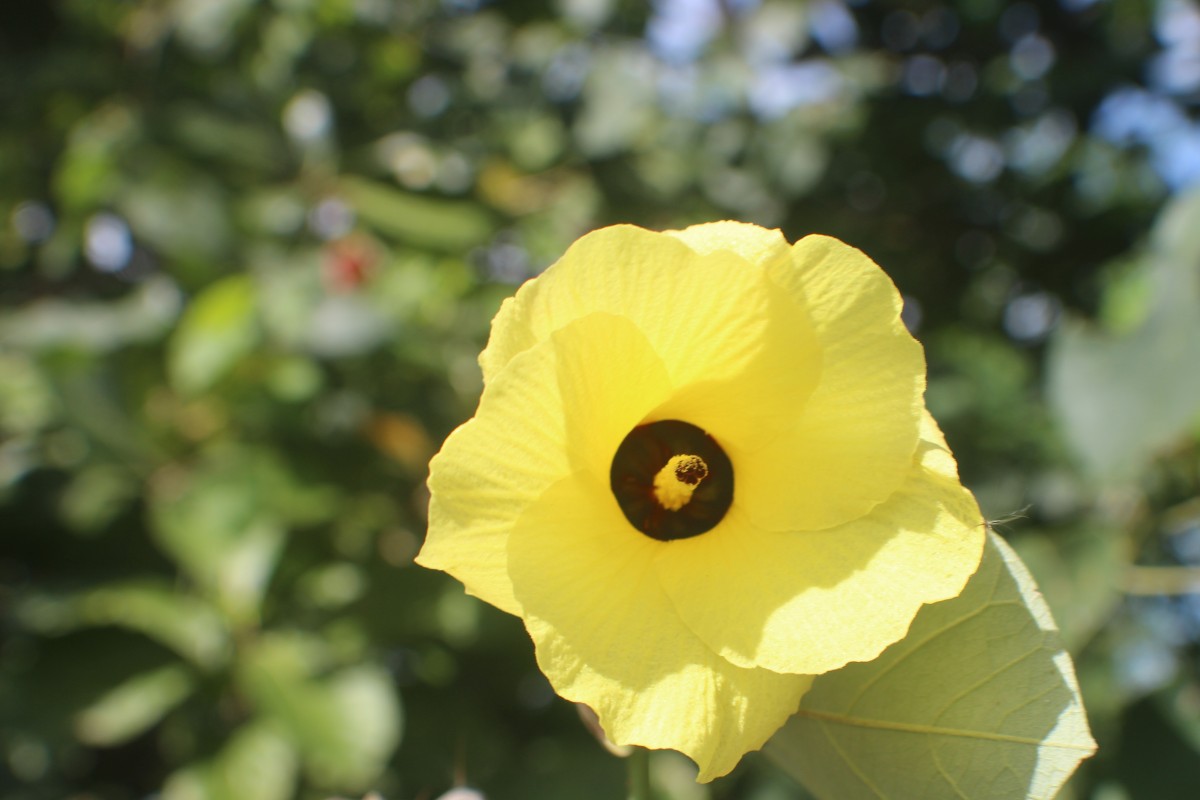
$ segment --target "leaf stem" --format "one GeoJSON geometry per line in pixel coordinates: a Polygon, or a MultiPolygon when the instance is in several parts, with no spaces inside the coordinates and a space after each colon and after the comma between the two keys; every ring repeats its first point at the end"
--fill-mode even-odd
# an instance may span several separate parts
{"type": "Polygon", "coordinates": [[[634,747],[626,760],[627,764],[629,792],[628,796],[629,800],[651,800],[649,760],[649,751],[641,747],[634,747]]]}
{"type": "Polygon", "coordinates": [[[1135,595],[1174,595],[1194,593],[1200,593],[1200,568],[1181,566],[1135,566],[1128,567],[1122,587],[1126,594],[1135,595]]]}

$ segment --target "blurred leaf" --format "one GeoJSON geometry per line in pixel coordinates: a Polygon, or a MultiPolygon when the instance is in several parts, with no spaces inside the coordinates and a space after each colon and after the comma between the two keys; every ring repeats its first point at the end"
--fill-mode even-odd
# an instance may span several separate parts
{"type": "Polygon", "coordinates": [[[334,785],[348,784],[365,787],[384,767],[399,741],[401,732],[400,704],[389,675],[382,667],[374,664],[366,664],[344,669],[325,680],[326,723],[318,730],[313,730],[309,745],[312,761],[312,773],[317,780],[334,785]]]}
{"type": "Polygon", "coordinates": [[[1123,722],[1126,733],[1122,738],[1115,757],[1122,766],[1121,778],[1130,798],[1147,798],[1153,800],[1193,800],[1200,781],[1200,761],[1194,748],[1194,742],[1189,742],[1163,709],[1163,702],[1158,697],[1144,697],[1133,703],[1126,711],[1123,722]]]}
{"type": "MultiPolygon", "coordinates": [[[[1149,460],[1192,429],[1200,413],[1200,272],[1200,190],[1178,198],[1164,209],[1155,228],[1150,249],[1141,267],[1149,287],[1148,310],[1141,325],[1120,336],[1072,319],[1057,330],[1048,353],[1048,382],[1051,404],[1070,443],[1088,470],[1104,481],[1127,480],[1139,474],[1149,460]]],[[[1123,277],[1119,287],[1123,289],[1137,278],[1123,277]]]]}
{"type": "Polygon", "coordinates": [[[327,358],[346,358],[365,353],[384,343],[393,334],[393,327],[385,315],[360,294],[326,295],[318,303],[308,321],[305,346],[313,354],[327,358]]]}
{"type": "Polygon", "coordinates": [[[248,13],[256,0],[177,0],[170,5],[172,21],[182,41],[194,49],[203,53],[219,53],[230,45],[232,31],[237,22],[248,13]]]}
{"type": "Polygon", "coordinates": [[[297,232],[304,223],[306,210],[302,198],[288,188],[266,186],[256,187],[242,194],[239,199],[238,219],[253,230],[280,235],[285,235],[297,232]]]}
{"type": "Polygon", "coordinates": [[[1190,747],[1194,754],[1200,754],[1200,687],[1193,683],[1187,683],[1158,695],[1158,710],[1175,731],[1190,747]]]}
{"type": "Polygon", "coordinates": [[[141,468],[161,455],[157,444],[142,426],[136,415],[138,398],[128,396],[126,386],[121,385],[111,371],[104,369],[102,364],[91,360],[79,361],[64,359],[53,373],[56,393],[63,410],[62,416],[70,421],[73,427],[87,436],[87,444],[100,445],[133,467],[141,468]]]}
{"type": "Polygon", "coordinates": [[[818,181],[827,167],[829,159],[828,150],[822,140],[811,135],[811,129],[803,127],[799,130],[776,125],[771,131],[775,135],[770,139],[772,146],[766,153],[774,163],[769,165],[768,173],[790,196],[800,196],[810,190],[818,181]]]}
{"type": "Polygon", "coordinates": [[[49,384],[36,364],[24,354],[0,352],[0,430],[7,434],[33,432],[45,426],[57,412],[56,403],[49,384]]]}
{"type": "Polygon", "coordinates": [[[589,71],[584,92],[583,110],[575,124],[575,137],[581,150],[593,159],[611,156],[633,146],[637,140],[648,136],[655,121],[658,105],[653,76],[653,64],[646,52],[633,44],[602,49],[597,54],[597,64],[589,71]]]}
{"type": "Polygon", "coordinates": [[[168,712],[188,697],[195,686],[188,671],[180,666],[168,666],[136,675],[112,689],[76,716],[75,723],[76,734],[84,744],[107,747],[119,745],[134,738],[155,724],[168,712]]]}
{"type": "Polygon", "coordinates": [[[73,301],[54,298],[43,299],[13,310],[0,312],[0,344],[33,351],[66,348],[99,353],[109,352],[126,345],[157,340],[167,332],[176,319],[181,305],[179,291],[173,280],[163,276],[156,276],[146,280],[122,298],[109,301],[73,301]]]}
{"type": "Polygon", "coordinates": [[[85,533],[94,533],[107,525],[136,498],[141,490],[141,485],[128,470],[109,464],[92,464],[77,472],[63,492],[61,502],[63,519],[75,530],[85,533]]]}
{"type": "Polygon", "coordinates": [[[170,584],[147,580],[112,584],[70,595],[33,595],[18,607],[20,618],[31,628],[49,634],[61,634],[78,627],[113,625],[139,632],[168,647],[202,668],[212,669],[224,663],[230,652],[229,632],[219,614],[206,601],[179,592],[170,584]]]}
{"type": "Polygon", "coordinates": [[[256,310],[256,291],[250,275],[240,274],[224,278],[208,286],[190,304],[171,340],[168,355],[168,369],[172,385],[181,392],[191,394],[206,390],[222,377],[242,358],[251,352],[258,344],[259,332],[256,310]]]}
{"type": "Polygon", "coordinates": [[[18,600],[5,625],[18,633],[8,639],[8,648],[0,668],[0,716],[7,731],[24,730],[44,740],[53,747],[78,748],[77,729],[78,715],[134,676],[153,672],[170,666],[191,669],[176,656],[149,638],[122,628],[86,626],[59,635],[26,625],[25,602],[18,600]]]}
{"type": "Polygon", "coordinates": [[[256,620],[262,597],[284,540],[284,529],[280,520],[259,509],[259,486],[242,483],[243,475],[224,476],[204,473],[180,495],[164,496],[155,503],[156,534],[164,549],[208,592],[217,599],[223,610],[239,623],[256,620]]]}
{"type": "Polygon", "coordinates": [[[257,171],[269,171],[278,168],[282,159],[280,143],[268,128],[232,118],[213,109],[198,104],[182,104],[171,108],[168,119],[173,131],[183,145],[196,154],[225,161],[242,169],[253,169],[257,171]]]}
{"type": "Polygon", "coordinates": [[[301,484],[269,453],[238,448],[215,449],[201,466],[190,473],[165,471],[155,485],[151,508],[155,535],[166,552],[239,624],[257,620],[261,601],[283,544],[286,524],[309,524],[329,518],[336,508],[337,494],[327,488],[301,484]]]}
{"type": "Polygon", "coordinates": [[[271,299],[261,307],[262,322],[271,339],[289,348],[305,347],[311,334],[311,321],[321,301],[326,295],[320,280],[320,252],[313,248],[278,250],[264,248],[255,254],[254,261],[263,296],[271,299]]]}
{"type": "Polygon", "coordinates": [[[818,677],[792,720],[767,744],[768,755],[820,797],[841,800],[860,798],[950,798],[977,797],[1051,799],[1081,761],[1094,751],[1073,670],[1045,604],[1015,553],[992,533],[980,568],[959,597],[925,607],[918,614],[907,636],[872,662],[853,664],[818,677]]]}
{"type": "Polygon", "coordinates": [[[208,762],[186,768],[170,776],[162,790],[162,800],[289,800],[293,797],[298,778],[298,758],[287,739],[268,723],[252,722],[235,732],[219,753],[208,762]]]}
{"type": "Polygon", "coordinates": [[[1132,258],[1127,260],[1120,259],[1105,268],[1101,276],[1104,286],[1098,317],[1104,328],[1115,335],[1127,335],[1138,329],[1147,319],[1154,299],[1152,294],[1153,288],[1141,258],[1132,258]]]}
{"type": "Polygon", "coordinates": [[[150,178],[137,183],[127,184],[123,189],[120,206],[137,237],[149,244],[162,255],[175,259],[193,259],[220,260],[231,243],[231,227],[226,209],[229,203],[219,184],[209,177],[179,164],[164,161],[150,166],[150,178]]]}
{"type": "Polygon", "coordinates": [[[1011,342],[999,336],[986,336],[959,328],[948,328],[926,343],[930,358],[944,365],[937,375],[931,376],[927,393],[927,402],[932,413],[942,422],[971,428],[971,444],[996,453],[1015,447],[1025,448],[1045,447],[1044,411],[1037,403],[1032,387],[1033,367],[1026,356],[1011,346],[1011,342]]]}
{"type": "Polygon", "coordinates": [[[542,113],[532,113],[526,109],[521,112],[501,115],[502,124],[507,128],[504,133],[505,142],[517,166],[523,170],[533,172],[546,169],[559,158],[564,148],[566,135],[561,122],[557,115],[542,113]]]}
{"type": "Polygon", "coordinates": [[[449,258],[437,259],[427,256],[407,255],[390,261],[381,272],[372,287],[372,295],[380,307],[390,311],[411,330],[422,325],[446,325],[448,320],[454,320],[460,311],[464,296],[476,284],[468,266],[460,260],[449,258]]]}
{"type": "Polygon", "coordinates": [[[440,250],[461,251],[484,242],[491,233],[492,225],[487,215],[476,204],[437,199],[400,191],[382,184],[359,178],[344,177],[339,184],[341,192],[354,208],[363,221],[381,233],[393,237],[403,243],[440,250]]]}
{"type": "Polygon", "coordinates": [[[79,121],[71,131],[70,141],[55,165],[53,183],[55,196],[67,210],[79,212],[89,210],[108,200],[119,186],[118,156],[138,139],[140,134],[141,118],[128,106],[116,102],[104,104],[79,121]]]}
{"type": "Polygon", "coordinates": [[[324,378],[320,368],[309,359],[297,356],[280,359],[273,364],[267,380],[268,385],[275,397],[284,402],[301,402],[311,399],[321,388],[324,378]]]}
{"type": "Polygon", "coordinates": [[[343,607],[360,598],[365,590],[365,577],[360,569],[350,562],[336,562],[323,565],[307,572],[301,576],[297,587],[299,596],[315,608],[335,609],[343,607]]]}
{"type": "Polygon", "coordinates": [[[318,785],[345,790],[364,790],[381,771],[399,742],[401,723],[399,702],[388,674],[378,666],[366,664],[350,667],[318,677],[327,654],[320,643],[300,637],[280,635],[265,637],[243,663],[242,679],[247,695],[288,734],[304,757],[305,770],[318,785]]]}
{"type": "Polygon", "coordinates": [[[257,621],[261,602],[285,539],[287,524],[313,524],[330,519],[338,508],[339,496],[332,488],[299,482],[277,458],[265,451],[231,447],[213,449],[193,472],[165,471],[159,475],[151,499],[152,529],[161,547],[239,624],[257,621]]]}

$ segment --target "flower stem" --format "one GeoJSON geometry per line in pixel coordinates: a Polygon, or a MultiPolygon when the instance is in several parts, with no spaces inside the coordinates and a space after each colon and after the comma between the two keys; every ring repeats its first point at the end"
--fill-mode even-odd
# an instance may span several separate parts
{"type": "Polygon", "coordinates": [[[626,759],[628,772],[629,791],[628,800],[651,800],[649,761],[649,750],[635,746],[630,754],[626,759]]]}

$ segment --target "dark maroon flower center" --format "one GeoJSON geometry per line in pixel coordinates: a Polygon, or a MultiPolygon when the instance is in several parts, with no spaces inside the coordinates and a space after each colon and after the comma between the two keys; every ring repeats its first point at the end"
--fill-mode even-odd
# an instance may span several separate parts
{"type": "Polygon", "coordinates": [[[733,468],[728,457],[716,441],[700,427],[678,420],[666,420],[638,426],[625,437],[613,458],[610,475],[611,488],[625,516],[636,529],[655,540],[665,541],[693,537],[711,530],[725,515],[733,499],[733,468]]]}

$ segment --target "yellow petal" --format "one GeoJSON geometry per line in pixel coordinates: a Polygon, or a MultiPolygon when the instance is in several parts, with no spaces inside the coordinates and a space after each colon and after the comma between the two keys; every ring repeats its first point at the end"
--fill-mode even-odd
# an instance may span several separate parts
{"type": "Polygon", "coordinates": [[[781,435],[795,427],[797,418],[821,377],[822,357],[805,311],[787,293],[765,281],[760,291],[741,301],[743,310],[752,311],[711,334],[725,343],[725,353],[739,352],[742,370],[728,377],[699,381],[679,387],[666,402],[651,414],[651,420],[679,419],[698,426],[714,437],[731,456],[735,452],[752,453],[769,446],[781,435]]]}
{"type": "Polygon", "coordinates": [[[747,751],[759,748],[794,712],[812,680],[810,676],[784,675],[761,669],[741,669],[718,657],[682,623],[654,575],[654,553],[670,545],[649,539],[629,526],[606,487],[590,476],[580,475],[559,482],[522,516],[509,541],[509,566],[540,667],[560,695],[594,708],[608,737],[615,743],[680,750],[698,763],[702,782],[727,774],[747,751]]]}
{"type": "Polygon", "coordinates": [[[757,333],[767,324],[761,313],[767,301],[762,295],[765,271],[726,251],[703,257],[674,237],[623,224],[591,232],[574,243],[561,259],[535,280],[525,283],[510,302],[504,304],[494,321],[491,338],[480,359],[486,381],[490,381],[515,354],[534,345],[573,320],[595,312],[606,312],[630,318],[662,359],[675,387],[740,374],[747,359],[760,347],[757,333]],[[732,330],[750,335],[733,336],[732,330]]]}
{"type": "Polygon", "coordinates": [[[779,229],[766,229],[752,224],[733,221],[719,221],[691,226],[681,231],[673,230],[665,233],[681,240],[697,253],[706,254],[721,251],[736,253],[750,263],[764,265],[773,260],[788,259],[790,246],[779,229]]]}
{"type": "Polygon", "coordinates": [[[827,530],[784,533],[765,531],[753,525],[736,505],[724,522],[703,536],[672,542],[658,553],[655,570],[681,618],[713,649],[734,663],[785,672],[820,674],[852,662],[871,660],[905,633],[921,605],[957,596],[979,563],[986,529],[975,500],[958,482],[955,464],[932,418],[925,415],[922,438],[905,482],[897,492],[861,519],[827,530]]]}
{"type": "Polygon", "coordinates": [[[680,419],[699,425],[721,441],[736,441],[744,448],[755,448],[774,438],[781,427],[790,427],[819,378],[821,358],[809,315],[790,293],[771,282],[762,263],[749,263],[740,255],[787,257],[788,249],[780,236],[748,224],[727,223],[731,228],[718,238],[709,225],[667,235],[628,226],[605,228],[586,235],[538,279],[525,284],[497,315],[489,345],[479,359],[488,382],[517,354],[572,320],[599,311],[622,315],[633,321],[661,358],[676,389],[669,404],[653,413],[652,419],[680,419]],[[730,247],[706,251],[692,239],[708,230],[709,245],[718,240],[730,247]]]}
{"type": "Polygon", "coordinates": [[[576,470],[588,470],[607,479],[614,452],[627,432],[668,394],[665,371],[645,340],[628,319],[605,314],[593,314],[570,323],[547,340],[517,356],[484,390],[476,416],[452,433],[431,463],[429,530],[417,561],[424,566],[444,570],[462,581],[469,592],[512,614],[521,613],[506,566],[507,537],[519,515],[551,485],[576,470]]]}
{"type": "Polygon", "coordinates": [[[866,255],[830,237],[808,236],[792,248],[790,261],[771,261],[766,268],[774,281],[794,296],[808,310],[819,341],[822,365],[820,379],[789,432],[774,437],[765,448],[741,448],[736,441],[728,448],[736,470],[740,502],[757,525],[772,530],[818,530],[857,518],[888,497],[900,484],[909,469],[916,444],[923,403],[925,366],[922,349],[900,322],[901,298],[890,280],[866,255]]]}

